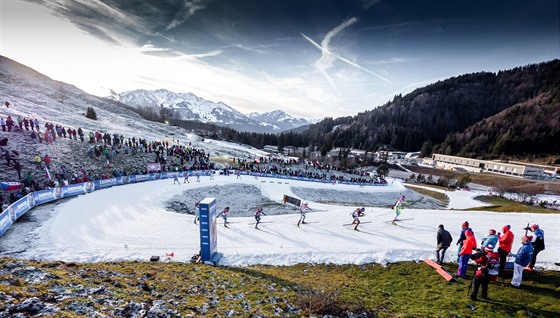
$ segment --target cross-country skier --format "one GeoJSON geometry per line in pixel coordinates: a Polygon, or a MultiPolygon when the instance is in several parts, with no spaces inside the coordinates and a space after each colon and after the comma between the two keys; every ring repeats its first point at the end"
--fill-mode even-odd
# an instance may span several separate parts
{"type": "Polygon", "coordinates": [[[178,184],[180,185],[180,183],[178,179],[178,175],[176,174],[175,173],[173,180],[173,184],[177,183],[178,184]]]}
{"type": "Polygon", "coordinates": [[[300,225],[301,224],[306,224],[305,220],[306,216],[306,210],[310,209],[307,202],[306,202],[300,205],[300,219],[297,224],[298,228],[300,225]]]}
{"type": "Polygon", "coordinates": [[[259,207],[256,212],[255,214],[255,218],[256,222],[255,229],[258,229],[258,224],[259,224],[261,219],[261,215],[266,215],[263,210],[262,207],[259,207]]]}
{"type": "Polygon", "coordinates": [[[190,183],[188,179],[189,179],[189,175],[187,171],[186,171],[183,173],[184,177],[184,183],[190,183]]]}
{"type": "Polygon", "coordinates": [[[358,226],[360,223],[359,216],[359,212],[358,214],[359,209],[356,209],[356,210],[352,212],[353,221],[352,224],[356,224],[354,228],[354,230],[358,230],[358,226]]]}
{"type": "Polygon", "coordinates": [[[224,220],[224,227],[227,227],[227,218],[230,211],[229,207],[226,207],[219,215],[218,213],[218,217],[221,216],[224,220]]]}
{"type": "Polygon", "coordinates": [[[356,208],[356,212],[357,212],[359,217],[365,216],[365,207],[360,207],[362,208],[356,208]]]}
{"type": "Polygon", "coordinates": [[[392,222],[394,225],[397,220],[398,222],[398,217],[400,216],[402,208],[402,206],[405,201],[405,197],[403,194],[395,203],[393,207],[395,209],[396,215],[392,222]]]}
{"type": "Polygon", "coordinates": [[[200,218],[200,201],[197,201],[195,204],[195,209],[194,207],[195,213],[194,223],[197,224],[197,222],[200,218]]]}

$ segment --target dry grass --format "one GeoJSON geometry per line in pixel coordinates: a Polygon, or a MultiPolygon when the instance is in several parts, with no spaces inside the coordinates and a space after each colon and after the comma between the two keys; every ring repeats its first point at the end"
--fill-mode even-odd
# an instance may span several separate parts
{"type": "MultiPolygon", "coordinates": [[[[514,177],[496,174],[484,173],[469,173],[471,177],[471,182],[494,188],[498,188],[498,187],[526,193],[542,193],[547,192],[560,193],[560,182],[544,181],[523,179],[514,177]]],[[[450,176],[456,179],[465,174],[460,172],[447,170],[413,166],[405,166],[415,173],[421,173],[425,175],[442,176],[450,176]]]]}

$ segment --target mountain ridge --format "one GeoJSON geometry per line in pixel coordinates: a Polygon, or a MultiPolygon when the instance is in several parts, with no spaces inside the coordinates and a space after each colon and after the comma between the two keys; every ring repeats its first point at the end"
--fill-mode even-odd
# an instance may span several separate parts
{"type": "Polygon", "coordinates": [[[209,123],[246,132],[273,133],[278,133],[302,126],[309,125],[310,122],[301,118],[296,118],[280,110],[276,110],[262,114],[252,113],[248,115],[243,114],[230,106],[222,102],[215,103],[204,99],[190,92],[186,93],[177,93],[165,89],[149,90],[139,89],[125,92],[118,94],[118,101],[129,106],[145,110],[162,108],[166,108],[173,118],[182,120],[197,121],[204,123],[209,123]]]}

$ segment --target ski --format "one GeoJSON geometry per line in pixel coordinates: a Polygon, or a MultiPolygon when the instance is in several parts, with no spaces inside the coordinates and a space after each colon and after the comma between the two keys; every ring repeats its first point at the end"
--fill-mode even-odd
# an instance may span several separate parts
{"type": "MultiPolygon", "coordinates": [[[[350,223],[346,224],[343,224],[343,226],[354,225],[356,224],[354,223],[350,223]]],[[[372,223],[370,222],[372,221],[363,221],[365,222],[360,222],[360,224],[372,223]]]]}
{"type": "MultiPolygon", "coordinates": [[[[265,222],[262,221],[260,222],[259,223],[259,224],[272,223],[271,221],[263,221],[265,222]]],[[[257,223],[255,222],[251,222],[253,223],[249,223],[249,225],[254,225],[257,223]]]]}
{"type": "Polygon", "coordinates": [[[401,221],[412,220],[415,218],[407,218],[405,219],[398,219],[394,221],[401,221]]]}
{"type": "Polygon", "coordinates": [[[411,229],[408,227],[406,227],[402,225],[395,223],[397,222],[389,221],[384,222],[390,224],[404,228],[411,229]]]}

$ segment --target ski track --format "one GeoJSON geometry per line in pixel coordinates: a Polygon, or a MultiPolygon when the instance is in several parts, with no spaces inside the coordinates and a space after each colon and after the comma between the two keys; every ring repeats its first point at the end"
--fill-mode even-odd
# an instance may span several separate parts
{"type": "MultiPolygon", "coordinates": [[[[476,194],[464,191],[446,192],[452,199],[454,209],[439,210],[403,208],[402,219],[397,226],[390,224],[395,212],[384,207],[367,207],[357,231],[343,225],[352,222],[350,214],[356,207],[331,205],[306,200],[314,211],[306,212],[308,224],[296,225],[301,215],[296,207],[289,208],[290,214],[264,215],[257,231],[254,227],[255,221],[252,216],[237,216],[234,209],[227,218],[233,222],[227,228],[218,220],[218,251],[224,255],[219,265],[242,266],[258,264],[289,265],[300,263],[362,264],[371,262],[383,264],[401,261],[420,261],[426,258],[434,258],[438,225],[443,224],[452,234],[454,241],[458,239],[462,223],[468,219],[479,243],[490,228],[499,229],[506,224],[510,224],[515,235],[514,252],[520,247],[520,238],[525,232],[521,230],[528,223],[540,223],[546,234],[546,250],[539,254],[537,265],[557,269],[560,232],[558,214],[499,213],[476,211],[461,211],[457,209],[484,205],[472,199],[476,194]]],[[[240,180],[230,176],[217,176],[212,180],[203,177],[200,183],[174,185],[171,179],[121,186],[97,191],[68,200],[35,208],[25,217],[36,226],[31,228],[29,222],[16,223],[0,240],[1,255],[31,259],[94,262],[126,260],[148,260],[153,254],[164,258],[166,253],[174,252],[173,261],[188,262],[193,254],[199,252],[200,244],[198,226],[193,223],[194,215],[169,211],[164,207],[171,198],[199,187],[245,184],[257,186],[263,195],[280,206],[283,194],[292,194],[291,187],[318,189],[333,189],[355,193],[357,201],[360,196],[375,195],[397,197],[404,187],[399,181],[384,187],[366,187],[326,184],[289,180],[247,178],[240,180]]],[[[226,196],[216,195],[217,205],[243,206],[245,196],[232,192],[226,196]]],[[[447,255],[447,262],[455,259],[453,245],[447,255]]]]}

